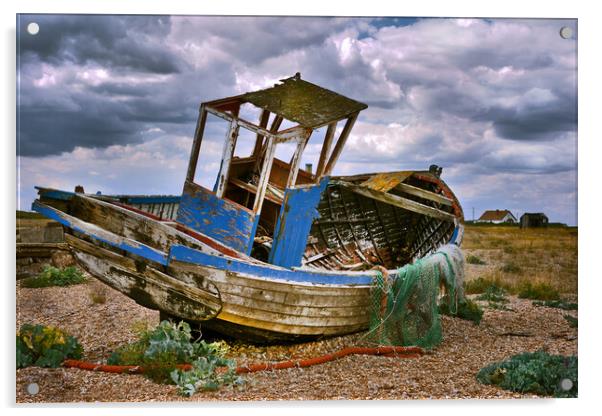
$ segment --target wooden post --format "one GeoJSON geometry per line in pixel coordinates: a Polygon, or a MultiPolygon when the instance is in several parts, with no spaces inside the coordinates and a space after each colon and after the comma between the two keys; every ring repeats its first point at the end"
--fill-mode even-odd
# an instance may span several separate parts
{"type": "Polygon", "coordinates": [[[238,134],[239,126],[235,120],[230,123],[230,127],[223,150],[222,160],[217,183],[216,195],[218,198],[222,198],[226,190],[231,160],[233,156],[238,134]]]}
{"type": "Polygon", "coordinates": [[[264,159],[264,163],[262,167],[260,178],[257,188],[253,209],[254,215],[259,215],[261,211],[262,206],[266,190],[269,180],[272,165],[275,151],[276,143],[274,137],[269,137],[266,144],[266,150],[264,159]]]}
{"type": "Polygon", "coordinates": [[[326,166],[326,162],[329,155],[335,131],[336,131],[337,121],[334,121],[328,125],[328,126],[320,156],[318,165],[316,171],[316,179],[319,179],[322,175],[326,166]]]}
{"type": "Polygon", "coordinates": [[[291,188],[295,186],[296,180],[298,173],[301,160],[301,156],[309,140],[311,133],[303,137],[300,138],[290,163],[290,170],[285,189],[291,188]]]}
{"type": "MultiPolygon", "coordinates": [[[[262,145],[261,149],[256,156],[256,158],[253,170],[254,173],[260,169],[261,163],[264,159],[266,151],[267,145],[262,145]]],[[[276,133],[280,127],[283,121],[283,117],[277,114],[276,115],[270,127],[269,132],[276,133]]]]}
{"type": "MultiPolygon", "coordinates": [[[[256,139],[256,140],[253,152],[252,151],[252,156],[257,157],[261,149],[263,144],[263,140],[264,136],[262,134],[258,133],[257,132],[256,139]]],[[[267,124],[269,119],[270,113],[267,109],[263,109],[261,114],[260,117],[260,127],[265,128],[267,127],[267,124]]]]}
{"type": "Polygon", "coordinates": [[[351,130],[354,124],[357,119],[359,113],[355,113],[347,119],[347,121],[336,144],[325,170],[324,175],[330,175],[342,151],[351,130]]]}
{"type": "Polygon", "coordinates": [[[204,105],[201,105],[199,112],[200,112],[195,131],[194,139],[193,141],[186,180],[193,182],[196,170],[202,139],[206,121],[207,113],[204,105]]]}

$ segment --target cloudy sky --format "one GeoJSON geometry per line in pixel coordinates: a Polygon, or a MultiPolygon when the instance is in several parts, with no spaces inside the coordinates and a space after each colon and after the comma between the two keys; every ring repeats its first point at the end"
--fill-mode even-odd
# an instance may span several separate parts
{"type": "MultiPolygon", "coordinates": [[[[443,177],[462,202],[467,220],[487,209],[509,209],[515,214],[544,211],[552,222],[577,223],[577,29],[575,20],[440,19],[401,18],[269,18],[247,17],[20,15],[18,21],[18,208],[28,210],[35,196],[34,184],[68,190],[81,183],[87,192],[118,193],[180,194],[183,184],[199,103],[269,86],[299,71],[304,79],[369,104],[369,108],[362,112],[334,173],[339,174],[428,168],[431,163],[443,166],[443,177]],[[29,22],[38,22],[40,30],[35,36],[26,32],[29,22]],[[565,40],[558,32],[566,25],[574,34],[565,40]]],[[[209,119],[197,181],[209,185],[215,179],[223,135],[223,124],[209,119]]],[[[316,163],[320,143],[311,142],[304,160],[316,163]]]]}

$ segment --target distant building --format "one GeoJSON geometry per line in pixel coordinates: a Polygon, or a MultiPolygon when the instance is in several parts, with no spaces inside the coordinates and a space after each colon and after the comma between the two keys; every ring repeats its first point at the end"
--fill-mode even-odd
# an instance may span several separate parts
{"type": "Polygon", "coordinates": [[[521,216],[520,221],[520,228],[539,227],[547,227],[549,221],[547,216],[543,213],[526,213],[521,216]]]}
{"type": "Polygon", "coordinates": [[[481,223],[494,223],[492,224],[509,223],[514,224],[518,222],[515,216],[508,210],[486,210],[476,222],[481,223]]]}

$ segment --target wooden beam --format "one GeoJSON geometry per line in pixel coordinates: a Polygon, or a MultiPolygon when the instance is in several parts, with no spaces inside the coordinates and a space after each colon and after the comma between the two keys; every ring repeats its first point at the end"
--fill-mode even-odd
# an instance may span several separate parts
{"type": "Polygon", "coordinates": [[[218,198],[222,198],[225,192],[227,185],[230,167],[230,163],[232,159],[236,145],[237,138],[238,136],[239,126],[236,121],[231,121],[230,128],[224,146],[222,157],[221,165],[217,182],[216,195],[218,198]]]}
{"type": "MultiPolygon", "coordinates": [[[[252,151],[252,156],[257,156],[261,150],[263,144],[263,140],[264,136],[262,134],[258,133],[257,132],[256,140],[253,152],[252,151]]],[[[270,113],[267,109],[263,109],[260,116],[260,122],[259,126],[262,128],[266,128],[269,120],[270,113]]]]}
{"type": "Polygon", "coordinates": [[[195,132],[189,163],[186,179],[190,181],[194,181],[194,178],[200,150],[203,135],[206,122],[207,114],[204,105],[201,105],[200,112],[196,127],[195,132]]]}
{"type": "Polygon", "coordinates": [[[355,113],[347,119],[346,123],[333,150],[328,163],[325,170],[325,175],[330,175],[342,151],[350,132],[352,129],[354,124],[358,117],[359,113],[355,113]]]}
{"type": "Polygon", "coordinates": [[[451,199],[439,194],[406,184],[400,183],[394,188],[403,192],[426,199],[431,201],[450,206],[452,206],[453,202],[451,199]]]}
{"type": "Polygon", "coordinates": [[[336,131],[337,121],[334,121],[328,125],[328,126],[320,156],[320,157],[316,171],[316,179],[320,178],[324,172],[326,165],[327,158],[330,154],[330,149],[331,149],[335,131],[336,131]]]}
{"type": "Polygon", "coordinates": [[[269,137],[267,141],[266,148],[266,152],[260,176],[260,179],[257,188],[257,195],[256,193],[253,209],[254,215],[259,215],[261,211],[262,206],[273,162],[276,144],[274,137],[269,137]]]}
{"type": "Polygon", "coordinates": [[[290,163],[290,169],[289,174],[285,188],[286,189],[294,187],[297,177],[301,160],[301,157],[309,139],[311,133],[306,136],[300,139],[294,153],[290,163]]]}
{"type": "Polygon", "coordinates": [[[380,201],[387,204],[392,205],[424,215],[445,220],[453,221],[457,218],[454,215],[438,209],[430,207],[408,199],[399,196],[381,192],[358,185],[343,181],[335,181],[333,182],[351,190],[360,195],[380,201]]]}
{"type": "Polygon", "coordinates": [[[253,132],[261,134],[266,137],[274,137],[279,141],[288,141],[293,140],[303,134],[307,129],[300,126],[296,126],[278,133],[274,133],[264,128],[262,128],[246,120],[218,110],[211,107],[206,107],[206,111],[221,118],[231,122],[234,121],[242,127],[253,132]]]}

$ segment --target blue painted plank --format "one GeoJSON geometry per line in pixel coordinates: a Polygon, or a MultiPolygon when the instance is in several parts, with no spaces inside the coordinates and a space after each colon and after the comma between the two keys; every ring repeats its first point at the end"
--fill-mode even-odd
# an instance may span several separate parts
{"type": "Polygon", "coordinates": [[[32,205],[32,209],[48,218],[52,219],[73,230],[82,233],[99,241],[163,265],[168,265],[168,257],[165,253],[133,240],[120,236],[71,216],[53,208],[43,204],[36,200],[32,205]]]}
{"type": "Polygon", "coordinates": [[[364,285],[368,285],[372,283],[374,272],[363,275],[359,274],[354,275],[338,274],[331,273],[331,274],[302,270],[294,270],[277,267],[265,264],[265,266],[246,262],[232,258],[212,255],[181,245],[172,245],[169,255],[169,261],[179,261],[235,272],[244,273],[249,275],[281,281],[288,281],[321,284],[364,285]]]}
{"type": "Polygon", "coordinates": [[[296,267],[301,265],[301,260],[306,248],[307,239],[313,222],[319,215],[317,208],[321,195],[324,191],[329,181],[329,177],[324,177],[319,184],[311,187],[293,188],[286,190],[281,209],[278,218],[269,259],[269,263],[285,267],[296,267]]]}
{"type": "Polygon", "coordinates": [[[258,219],[253,213],[233,202],[219,198],[212,192],[187,180],[185,184],[176,221],[186,226],[215,239],[237,251],[248,254],[251,250],[258,219]]]}

